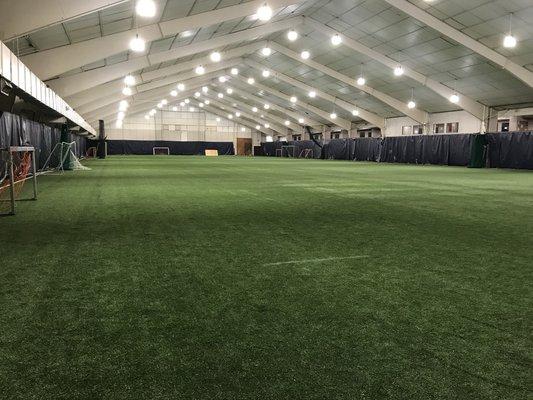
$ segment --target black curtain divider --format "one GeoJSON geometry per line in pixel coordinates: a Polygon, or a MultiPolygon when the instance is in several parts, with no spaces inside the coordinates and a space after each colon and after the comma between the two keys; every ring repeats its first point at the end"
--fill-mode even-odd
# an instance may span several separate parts
{"type": "MultiPolygon", "coordinates": [[[[275,151],[282,149],[283,146],[294,146],[294,155],[299,158],[301,154],[303,158],[305,150],[311,150],[312,156],[309,158],[315,158],[317,159],[321,157],[322,149],[319,143],[312,140],[302,140],[300,141],[285,141],[267,142],[261,143],[261,155],[266,156],[276,156],[280,154],[275,151]]],[[[292,150],[288,150],[284,152],[283,156],[286,157],[293,155],[292,150]]]]}
{"type": "Polygon", "coordinates": [[[509,133],[489,133],[485,135],[488,146],[488,166],[498,168],[529,169],[533,169],[533,132],[511,132],[509,133]]]}
{"type": "MultiPolygon", "coordinates": [[[[39,169],[43,167],[55,145],[60,142],[60,130],[38,122],[32,121],[21,116],[2,111],[0,114],[0,148],[5,148],[11,146],[31,146],[35,148],[36,163],[39,169]]],[[[69,134],[69,140],[77,143],[74,150],[77,157],[81,157],[85,154],[86,142],[86,137],[73,134],[69,134]]],[[[55,166],[53,161],[51,166],[55,166]]]]}
{"type": "Polygon", "coordinates": [[[333,139],[323,145],[322,149],[323,151],[322,156],[324,159],[345,160],[353,160],[355,155],[355,143],[353,139],[333,139]]]}
{"type": "Polygon", "coordinates": [[[354,151],[353,160],[360,161],[369,161],[378,162],[380,161],[382,141],[381,138],[358,138],[354,140],[354,151]]]}
{"type": "Polygon", "coordinates": [[[171,155],[204,155],[206,150],[211,149],[218,150],[219,155],[235,155],[233,142],[212,142],[190,141],[186,142],[178,141],[158,141],[136,140],[107,140],[107,146],[108,155],[152,155],[154,147],[168,147],[171,155]]]}

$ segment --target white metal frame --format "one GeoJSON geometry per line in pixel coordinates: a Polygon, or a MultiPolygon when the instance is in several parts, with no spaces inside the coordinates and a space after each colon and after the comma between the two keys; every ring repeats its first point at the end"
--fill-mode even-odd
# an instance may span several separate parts
{"type": "Polygon", "coordinates": [[[156,151],[159,150],[165,150],[167,151],[166,155],[171,155],[170,154],[170,148],[168,147],[164,147],[157,146],[153,147],[153,155],[164,155],[166,154],[156,154],[156,151]]]}

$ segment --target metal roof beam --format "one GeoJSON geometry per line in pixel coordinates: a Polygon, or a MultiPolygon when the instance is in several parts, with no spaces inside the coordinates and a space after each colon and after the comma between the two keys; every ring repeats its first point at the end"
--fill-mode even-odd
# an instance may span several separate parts
{"type": "Polygon", "coordinates": [[[529,86],[533,88],[533,73],[525,68],[513,62],[509,59],[486,46],[469,36],[445,23],[439,19],[435,17],[406,0],[385,0],[387,3],[400,10],[411,17],[416,19],[429,27],[450,38],[506,70],[529,86]]]}
{"type": "MultiPolygon", "coordinates": [[[[457,105],[477,118],[481,120],[485,117],[484,106],[473,99],[452,89],[445,85],[422,74],[402,65],[405,75],[432,90],[445,99],[449,100],[452,95],[456,93],[461,97],[457,105]]],[[[342,44],[357,52],[365,55],[376,61],[377,61],[393,70],[402,64],[368,47],[357,41],[352,39],[321,23],[309,17],[305,17],[305,25],[309,26],[318,31],[330,36],[338,33],[342,39],[342,44]]]]}
{"type": "Polygon", "coordinates": [[[310,59],[305,60],[301,58],[299,54],[275,42],[270,42],[271,48],[295,60],[311,67],[342,82],[359,90],[361,90],[399,111],[403,114],[422,124],[426,124],[429,120],[429,116],[427,112],[415,108],[410,110],[407,106],[407,104],[388,95],[372,88],[366,85],[357,85],[354,79],[343,74],[324,65],[310,59]]]}
{"type": "MultiPolygon", "coordinates": [[[[271,68],[267,68],[273,73],[273,76],[293,86],[308,92],[314,91],[317,96],[338,106],[351,113],[355,110],[358,112],[358,116],[368,122],[375,125],[383,130],[385,126],[385,119],[376,114],[365,110],[355,104],[350,103],[319,90],[288,76],[281,73],[271,68]]],[[[266,69],[266,67],[261,64],[249,59],[245,59],[245,63],[251,67],[258,70],[266,69]]]]}

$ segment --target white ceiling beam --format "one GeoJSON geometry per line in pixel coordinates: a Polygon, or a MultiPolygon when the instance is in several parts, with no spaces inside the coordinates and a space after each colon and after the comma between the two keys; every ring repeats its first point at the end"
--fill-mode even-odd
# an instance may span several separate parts
{"type": "MultiPolygon", "coordinates": [[[[148,83],[145,83],[137,86],[138,91],[141,92],[159,87],[168,84],[174,83],[174,85],[184,80],[191,79],[198,76],[193,69],[188,69],[185,73],[168,76],[162,79],[155,80],[148,83]]],[[[215,73],[225,69],[230,68],[241,63],[243,59],[239,58],[222,61],[218,63],[214,63],[207,68],[206,68],[207,74],[215,73]]]]}
{"type": "MultiPolygon", "coordinates": [[[[250,113],[251,109],[250,105],[238,100],[234,97],[224,93],[224,99],[219,99],[215,97],[213,93],[208,93],[208,95],[203,97],[209,97],[209,98],[219,102],[219,103],[224,104],[228,107],[233,107],[233,103],[234,104],[241,108],[234,108],[238,111],[243,115],[253,117],[257,120],[262,115],[264,115],[262,119],[278,126],[279,127],[285,126],[285,120],[267,112],[263,109],[255,113],[250,113]]],[[[301,128],[298,124],[295,125],[301,128]]],[[[216,87],[220,90],[222,88],[216,87]]],[[[291,126],[287,126],[286,130],[288,128],[291,126]]]]}
{"type": "MultiPolygon", "coordinates": [[[[139,28],[100,37],[93,39],[38,52],[22,57],[23,62],[39,76],[41,80],[47,80],[72,70],[129,50],[129,44],[132,38],[137,34],[148,43],[179,32],[163,34],[159,24],[152,24],[139,28]]],[[[304,20],[300,17],[296,17],[274,23],[268,23],[257,27],[199,42],[150,55],[149,59],[151,63],[157,63],[190,55],[232,44],[239,40],[255,39],[262,35],[267,35],[286,28],[297,19],[300,23],[304,20]]],[[[225,20],[216,20],[205,16],[211,12],[196,14],[195,18],[202,21],[204,27],[236,18],[236,16],[227,15],[225,20]]],[[[242,5],[232,6],[241,7],[242,5]]]]}
{"type": "Polygon", "coordinates": [[[84,114],[92,113],[93,111],[98,110],[111,103],[126,99],[135,100],[142,93],[148,92],[153,93],[156,89],[160,89],[156,93],[165,97],[170,96],[170,90],[176,90],[176,82],[184,82],[195,79],[204,82],[216,76],[219,71],[239,63],[241,59],[236,60],[222,62],[218,64],[218,68],[205,75],[199,76],[193,71],[156,81],[145,84],[138,85],[132,88],[133,93],[132,97],[127,97],[122,94],[122,87],[118,90],[82,106],[77,109],[78,112],[84,114]]]}
{"type": "MultiPolygon", "coordinates": [[[[172,98],[169,93],[175,86],[172,84],[159,88],[141,92],[127,99],[131,107],[139,103],[150,102],[152,108],[154,108],[159,101],[163,98],[167,98],[171,103],[176,102],[176,98],[172,98]]],[[[214,78],[216,73],[212,73],[205,76],[197,77],[187,82],[189,86],[195,87],[207,84],[214,78]]],[[[90,120],[95,119],[104,119],[102,118],[109,110],[109,106],[102,106],[85,114],[86,118],[90,120]]],[[[186,93],[194,93],[193,89],[189,89],[186,93]]],[[[115,111],[118,110],[118,100],[115,109],[115,111]]],[[[180,93],[180,98],[184,94],[180,93]]]]}
{"type": "MultiPolygon", "coordinates": [[[[221,64],[226,68],[231,59],[253,52],[264,45],[267,41],[258,42],[222,53],[222,63],[213,63],[208,56],[198,58],[188,61],[138,75],[133,74],[138,86],[144,82],[148,82],[163,77],[168,77],[166,84],[171,82],[171,74],[179,83],[179,79],[189,79],[176,76],[176,74],[187,71],[193,71],[197,65],[204,65],[207,73],[211,72],[221,64]]],[[[124,86],[123,79],[121,79],[105,83],[67,97],[66,100],[75,108],[88,103],[108,96],[122,90],[124,86]]],[[[103,72],[101,68],[99,72],[103,72]]],[[[154,86],[157,86],[154,81],[154,86]]],[[[162,80],[157,82],[164,82],[162,80]]]]}
{"type": "MultiPolygon", "coordinates": [[[[145,72],[141,74],[142,81],[146,82],[163,77],[194,69],[197,65],[203,65],[208,71],[211,64],[215,64],[210,59],[209,55],[206,56],[201,57],[185,62],[157,69],[153,71],[145,72]]],[[[221,51],[222,60],[241,57],[244,55],[252,53],[265,46],[267,42],[265,41],[259,41],[237,48],[222,52],[221,51]]]]}
{"type": "Polygon", "coordinates": [[[68,97],[86,90],[120,78],[124,78],[125,75],[136,72],[149,66],[148,58],[144,57],[139,57],[128,61],[122,62],[105,67],[99,68],[49,81],[47,83],[51,88],[63,97],[68,97]]]}
{"type": "Polygon", "coordinates": [[[5,41],[31,33],[37,30],[61,23],[125,2],[130,0],[37,0],[19,0],[15,1],[5,0],[0,0],[0,7],[1,11],[0,16],[0,40],[5,41]]]}
{"type": "MultiPolygon", "coordinates": [[[[302,17],[296,17],[277,23],[269,24],[255,28],[244,30],[235,34],[226,35],[174,49],[169,52],[163,52],[148,56],[142,56],[124,62],[69,76],[60,78],[46,82],[57,92],[63,96],[68,96],[87,89],[92,86],[96,86],[118,78],[117,72],[123,69],[122,76],[139,70],[163,61],[168,61],[183,57],[192,55],[203,52],[210,49],[215,49],[233,44],[236,41],[240,41],[248,39],[252,40],[262,35],[267,35],[289,27],[293,24],[303,22],[302,17]],[[97,82],[92,76],[97,74],[99,78],[97,82]],[[129,66],[139,66],[135,70],[129,66]],[[109,75],[107,80],[103,79],[107,75],[109,75]]],[[[162,74],[169,73],[170,69],[165,69],[165,71],[145,75],[146,79],[151,79],[162,74]]],[[[257,48],[253,43],[250,47],[244,46],[245,50],[252,52],[257,48]]],[[[238,53],[236,50],[229,54],[232,55],[238,53]]],[[[172,66],[175,70],[181,67],[172,66]]],[[[206,56],[203,61],[208,61],[206,56]]],[[[71,55],[74,59],[77,57],[71,55]]],[[[187,66],[186,62],[183,67],[187,66]]]]}
{"type": "MultiPolygon", "coordinates": [[[[160,111],[154,104],[154,99],[146,99],[134,105],[130,105],[126,113],[126,116],[133,115],[153,109],[160,111]]],[[[109,108],[97,117],[91,117],[95,120],[102,119],[105,121],[116,121],[116,117],[118,113],[117,109],[110,110],[109,108]]],[[[172,100],[172,104],[178,102],[186,98],[191,96],[195,92],[192,90],[182,92],[179,96],[172,100]]],[[[171,107],[171,102],[170,104],[166,107],[171,107]]]]}
{"type": "MultiPolygon", "coordinates": [[[[65,98],[65,101],[69,104],[75,109],[77,109],[80,107],[103,98],[113,95],[122,90],[124,86],[124,82],[122,78],[100,85],[65,98]]],[[[135,76],[137,83],[141,77],[135,76]]]]}
{"type": "MultiPolygon", "coordinates": [[[[259,124],[260,128],[256,129],[256,127],[257,126],[243,118],[236,117],[235,119],[241,124],[246,126],[250,128],[252,131],[257,130],[263,133],[267,135],[273,135],[277,133],[273,130],[269,128],[268,129],[263,126],[259,124]]],[[[224,113],[220,110],[215,107],[212,107],[208,105],[207,104],[204,108],[205,110],[222,118],[227,120],[224,113]]]]}
{"type": "MultiPolygon", "coordinates": [[[[319,126],[323,125],[323,124],[310,118],[305,114],[296,112],[291,110],[292,109],[282,107],[274,103],[272,103],[270,108],[279,112],[288,117],[296,122],[301,118],[305,120],[304,124],[308,126],[319,126]]],[[[232,86],[234,92],[240,95],[241,97],[249,99],[255,102],[259,110],[265,102],[265,99],[256,96],[252,94],[245,90],[241,90],[239,87],[232,86]]],[[[246,82],[245,85],[249,85],[246,82]]]]}
{"type": "MultiPolygon", "coordinates": [[[[259,7],[265,3],[265,0],[253,0],[245,3],[222,8],[207,12],[201,13],[195,15],[163,22],[160,23],[160,28],[164,36],[170,36],[188,30],[192,30],[222,22],[254,15],[259,7]]],[[[274,10],[301,3],[306,0],[268,0],[269,6],[274,10]]]]}
{"type": "Polygon", "coordinates": [[[261,37],[269,35],[295,26],[303,23],[303,17],[297,17],[289,18],[278,22],[270,23],[256,27],[202,41],[164,51],[152,54],[148,56],[151,64],[156,64],[181,58],[186,56],[220,48],[244,41],[255,41],[261,37]]]}
{"type": "MultiPolygon", "coordinates": [[[[86,65],[99,61],[128,50],[130,41],[138,30],[122,32],[93,39],[51,49],[30,54],[26,56],[22,57],[23,62],[31,69],[43,80],[48,80],[67,72],[86,65]]],[[[138,28],[139,36],[150,42],[161,38],[161,34],[156,24],[138,28]]]]}
{"type": "MultiPolygon", "coordinates": [[[[222,110],[226,111],[226,115],[229,113],[235,114],[236,112],[240,112],[243,118],[245,118],[261,126],[262,125],[265,129],[264,122],[258,120],[257,116],[251,114],[245,111],[237,109],[232,106],[228,106],[215,99],[210,99],[210,105],[218,108],[222,110]]],[[[278,124],[272,121],[265,118],[265,120],[269,125],[271,129],[281,134],[286,135],[288,131],[287,127],[278,124]]]]}
{"type": "MultiPolygon", "coordinates": [[[[461,93],[456,91],[441,83],[402,65],[405,75],[434,91],[436,93],[448,101],[452,95],[456,93],[461,97],[457,105],[477,118],[481,120],[485,117],[485,106],[479,103],[475,100],[461,93]]],[[[342,44],[357,52],[365,55],[391,69],[391,75],[393,70],[402,64],[362,44],[311,18],[305,16],[305,25],[310,27],[329,36],[336,34],[340,35],[342,39],[342,44]]]]}
{"type": "Polygon", "coordinates": [[[405,103],[377,90],[365,85],[360,86],[355,83],[355,79],[345,75],[324,65],[310,59],[305,60],[301,58],[299,54],[289,49],[274,42],[270,42],[270,47],[274,50],[279,52],[291,58],[323,73],[356,89],[361,90],[374,97],[405,115],[422,124],[426,124],[429,120],[429,116],[427,112],[415,108],[410,110],[405,103]]]}
{"type": "MultiPolygon", "coordinates": [[[[330,113],[313,106],[300,100],[295,104],[295,105],[311,112],[330,122],[335,125],[347,130],[351,130],[351,122],[345,119],[338,117],[334,119],[330,117],[330,113]]],[[[291,106],[290,100],[290,96],[276,90],[272,88],[255,81],[254,86],[283,100],[287,102],[287,108],[291,106]]],[[[246,79],[239,75],[239,79],[241,79],[245,83],[246,79]]]]}
{"type": "Polygon", "coordinates": [[[105,97],[99,98],[99,99],[86,104],[75,109],[80,115],[86,115],[94,111],[102,108],[114,103],[117,103],[124,99],[128,100],[120,91],[115,93],[114,93],[105,97]]]}
{"type": "Polygon", "coordinates": [[[308,93],[314,91],[318,97],[337,105],[350,113],[357,109],[358,116],[371,124],[375,125],[381,129],[384,129],[385,125],[385,119],[378,115],[363,109],[355,104],[350,103],[326,93],[281,73],[271,68],[267,68],[261,64],[249,59],[245,59],[245,63],[251,67],[260,71],[266,68],[270,70],[274,77],[291,85],[307,92],[308,93]]]}
{"type": "Polygon", "coordinates": [[[450,38],[503,68],[528,85],[533,88],[533,73],[525,68],[513,62],[506,57],[500,54],[460,31],[452,27],[406,0],[385,0],[387,3],[400,10],[411,17],[416,19],[429,27],[450,38]]]}

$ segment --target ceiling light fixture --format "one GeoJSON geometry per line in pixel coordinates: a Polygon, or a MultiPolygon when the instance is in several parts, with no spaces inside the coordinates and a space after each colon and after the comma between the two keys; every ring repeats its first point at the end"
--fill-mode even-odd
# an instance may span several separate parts
{"type": "Polygon", "coordinates": [[[178,108],[175,106],[173,106],[172,109],[172,111],[176,112],[177,110],[178,112],[178,108]]]}
{"type": "Polygon", "coordinates": [[[403,75],[405,71],[404,72],[404,68],[401,65],[394,68],[394,75],[398,77],[403,75]]]}
{"type": "Polygon", "coordinates": [[[233,93],[233,89],[231,88],[227,88],[226,91],[227,94],[230,95],[233,93]]]}
{"type": "Polygon", "coordinates": [[[131,88],[127,86],[123,88],[122,93],[123,95],[127,96],[131,96],[132,94],[133,93],[131,88]]]}
{"type": "Polygon", "coordinates": [[[365,65],[361,64],[361,72],[360,76],[357,80],[357,84],[360,86],[362,86],[366,84],[366,79],[364,77],[364,66],[365,65]]]}
{"type": "Polygon", "coordinates": [[[287,126],[291,125],[290,124],[290,121],[288,120],[287,120],[283,123],[287,126]]]}
{"type": "Polygon", "coordinates": [[[288,31],[287,36],[288,40],[291,41],[295,41],[297,40],[299,36],[298,32],[292,29],[288,31]]]}
{"type": "Polygon", "coordinates": [[[201,90],[202,90],[203,93],[208,93],[209,89],[207,86],[203,86],[201,90]]]}
{"type": "Polygon", "coordinates": [[[235,76],[236,75],[240,74],[239,73],[239,69],[237,68],[231,68],[231,69],[230,73],[235,76]]]}
{"type": "Polygon", "coordinates": [[[263,4],[263,5],[259,7],[256,13],[257,18],[262,21],[268,21],[272,18],[273,12],[271,7],[266,3],[263,4]]]}
{"type": "Polygon", "coordinates": [[[330,115],[330,118],[334,120],[335,119],[337,118],[337,114],[334,112],[333,111],[330,115]]]}
{"type": "Polygon", "coordinates": [[[306,50],[305,50],[303,51],[302,51],[300,55],[302,59],[306,60],[309,59],[310,55],[310,52],[306,50]]]}
{"type": "Polygon", "coordinates": [[[450,96],[449,101],[454,104],[455,104],[459,103],[460,99],[460,98],[457,93],[455,93],[450,96]]]}
{"type": "Polygon", "coordinates": [[[210,54],[210,60],[213,62],[220,62],[222,58],[221,54],[217,51],[215,51],[210,54]]]}
{"type": "Polygon", "coordinates": [[[176,90],[172,90],[170,93],[171,96],[173,97],[177,97],[178,93],[176,90]]]}
{"type": "Polygon", "coordinates": [[[270,47],[264,47],[263,49],[262,47],[261,54],[266,57],[267,57],[271,55],[272,51],[270,47]]]}
{"type": "Polygon", "coordinates": [[[335,46],[337,46],[342,43],[342,39],[340,35],[337,33],[331,37],[331,43],[335,46]]]}
{"type": "Polygon", "coordinates": [[[317,97],[316,96],[316,92],[313,90],[308,93],[308,97],[313,98],[317,97]]]}
{"type": "Polygon", "coordinates": [[[205,67],[204,69],[203,65],[200,65],[195,68],[195,73],[199,75],[203,75],[205,72],[205,67]]]}
{"type": "Polygon", "coordinates": [[[146,47],[146,43],[137,33],[136,37],[131,40],[129,44],[131,50],[135,52],[141,52],[145,51],[146,47]]]}
{"type": "Polygon", "coordinates": [[[124,84],[128,86],[134,86],[136,84],[136,80],[134,76],[132,75],[127,75],[124,79],[124,84]]]}
{"type": "Polygon", "coordinates": [[[513,14],[510,14],[509,19],[509,29],[508,34],[504,37],[503,46],[506,48],[512,48],[516,47],[517,43],[517,41],[516,37],[512,35],[512,18],[513,14]]]}
{"type": "Polygon", "coordinates": [[[185,89],[185,85],[182,83],[178,83],[177,85],[177,89],[180,91],[184,91],[185,89]]]}
{"type": "Polygon", "coordinates": [[[135,9],[137,14],[141,17],[150,18],[155,16],[156,14],[156,6],[153,0],[138,0],[135,9]]]}
{"type": "Polygon", "coordinates": [[[299,118],[298,121],[301,125],[302,124],[305,122],[304,118],[299,118]]]}
{"type": "Polygon", "coordinates": [[[268,70],[263,70],[262,75],[263,77],[268,78],[270,75],[270,71],[268,70]]]}
{"type": "Polygon", "coordinates": [[[290,102],[294,104],[294,102],[295,104],[298,100],[296,96],[291,96],[289,100],[290,100],[290,102]]]}
{"type": "Polygon", "coordinates": [[[414,99],[414,88],[412,88],[411,91],[411,98],[409,102],[407,103],[407,107],[410,109],[414,109],[416,107],[416,103],[414,99]]]}
{"type": "Polygon", "coordinates": [[[225,83],[227,80],[228,79],[224,76],[220,76],[218,79],[220,83],[225,83]]]}
{"type": "Polygon", "coordinates": [[[247,83],[251,85],[253,85],[255,83],[255,79],[250,77],[250,78],[247,79],[247,83]]]}

